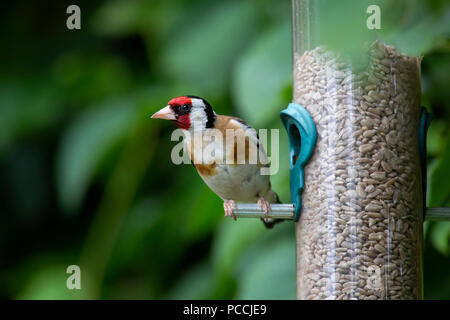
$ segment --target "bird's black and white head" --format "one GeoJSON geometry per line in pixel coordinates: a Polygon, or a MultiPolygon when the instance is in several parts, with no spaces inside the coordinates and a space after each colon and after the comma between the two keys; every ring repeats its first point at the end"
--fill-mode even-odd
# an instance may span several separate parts
{"type": "Polygon", "coordinates": [[[187,130],[203,130],[213,127],[216,115],[209,103],[205,99],[195,96],[187,95],[189,96],[181,96],[171,99],[166,107],[160,110],[153,115],[152,118],[156,118],[170,120],[176,124],[179,128],[187,130]]]}

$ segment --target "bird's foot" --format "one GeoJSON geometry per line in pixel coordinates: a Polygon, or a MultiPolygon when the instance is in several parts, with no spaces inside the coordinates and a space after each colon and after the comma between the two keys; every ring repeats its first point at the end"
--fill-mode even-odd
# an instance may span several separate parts
{"type": "Polygon", "coordinates": [[[260,208],[265,212],[265,219],[269,219],[269,216],[268,216],[270,209],[270,204],[265,198],[261,197],[260,196],[257,203],[260,208]]]}
{"type": "Polygon", "coordinates": [[[223,204],[225,213],[225,217],[229,217],[231,216],[235,221],[237,220],[235,215],[233,211],[233,209],[237,207],[235,201],[231,200],[225,200],[223,204]]]}

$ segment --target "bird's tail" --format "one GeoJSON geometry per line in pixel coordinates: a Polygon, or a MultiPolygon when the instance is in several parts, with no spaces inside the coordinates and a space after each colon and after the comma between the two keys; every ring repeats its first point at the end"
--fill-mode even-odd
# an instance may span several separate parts
{"type": "MultiPolygon", "coordinates": [[[[278,204],[282,203],[279,198],[279,197],[276,192],[275,192],[271,189],[269,189],[264,198],[270,203],[274,203],[278,204]]],[[[266,228],[270,229],[273,228],[274,225],[283,221],[285,220],[281,219],[263,218],[262,218],[261,218],[266,228]]]]}

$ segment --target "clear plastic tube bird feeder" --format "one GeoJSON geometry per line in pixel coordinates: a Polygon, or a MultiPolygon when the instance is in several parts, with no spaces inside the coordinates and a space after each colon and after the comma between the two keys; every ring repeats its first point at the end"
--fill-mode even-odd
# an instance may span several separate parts
{"type": "Polygon", "coordinates": [[[305,185],[301,217],[297,225],[297,296],[301,299],[418,299],[422,297],[422,238],[423,208],[422,175],[419,145],[419,129],[421,113],[420,58],[405,55],[382,39],[374,41],[367,29],[365,1],[354,0],[339,4],[328,1],[293,0],[293,99],[310,113],[316,125],[318,137],[314,154],[305,169],[305,185]],[[349,3],[353,4],[351,13],[342,11],[349,3]],[[349,41],[353,36],[356,43],[349,41]],[[329,36],[339,36],[341,40],[329,36]]]}
{"type": "MultiPolygon", "coordinates": [[[[404,54],[401,49],[390,44],[378,30],[383,9],[362,0],[329,1],[325,0],[292,0],[293,66],[293,103],[280,113],[290,140],[290,179],[292,204],[272,206],[270,217],[296,220],[297,256],[297,298],[303,299],[422,299],[422,243],[424,212],[425,171],[425,138],[430,119],[429,114],[421,107],[420,58],[404,54]]],[[[254,204],[241,204],[236,211],[238,216],[263,216],[261,210],[254,204]]],[[[429,208],[427,218],[434,220],[448,220],[450,216],[447,208],[429,208]]]]}

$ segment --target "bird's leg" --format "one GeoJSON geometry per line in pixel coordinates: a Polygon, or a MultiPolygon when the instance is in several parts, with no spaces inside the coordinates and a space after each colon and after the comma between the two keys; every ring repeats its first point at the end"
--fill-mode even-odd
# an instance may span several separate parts
{"type": "Polygon", "coordinates": [[[225,213],[225,217],[229,217],[231,216],[236,222],[236,217],[233,211],[233,209],[237,207],[235,201],[231,200],[225,200],[223,204],[225,213]]]}
{"type": "Polygon", "coordinates": [[[257,203],[260,208],[265,212],[265,218],[266,220],[270,218],[268,216],[270,209],[270,203],[263,197],[259,197],[259,198],[257,203]]]}

